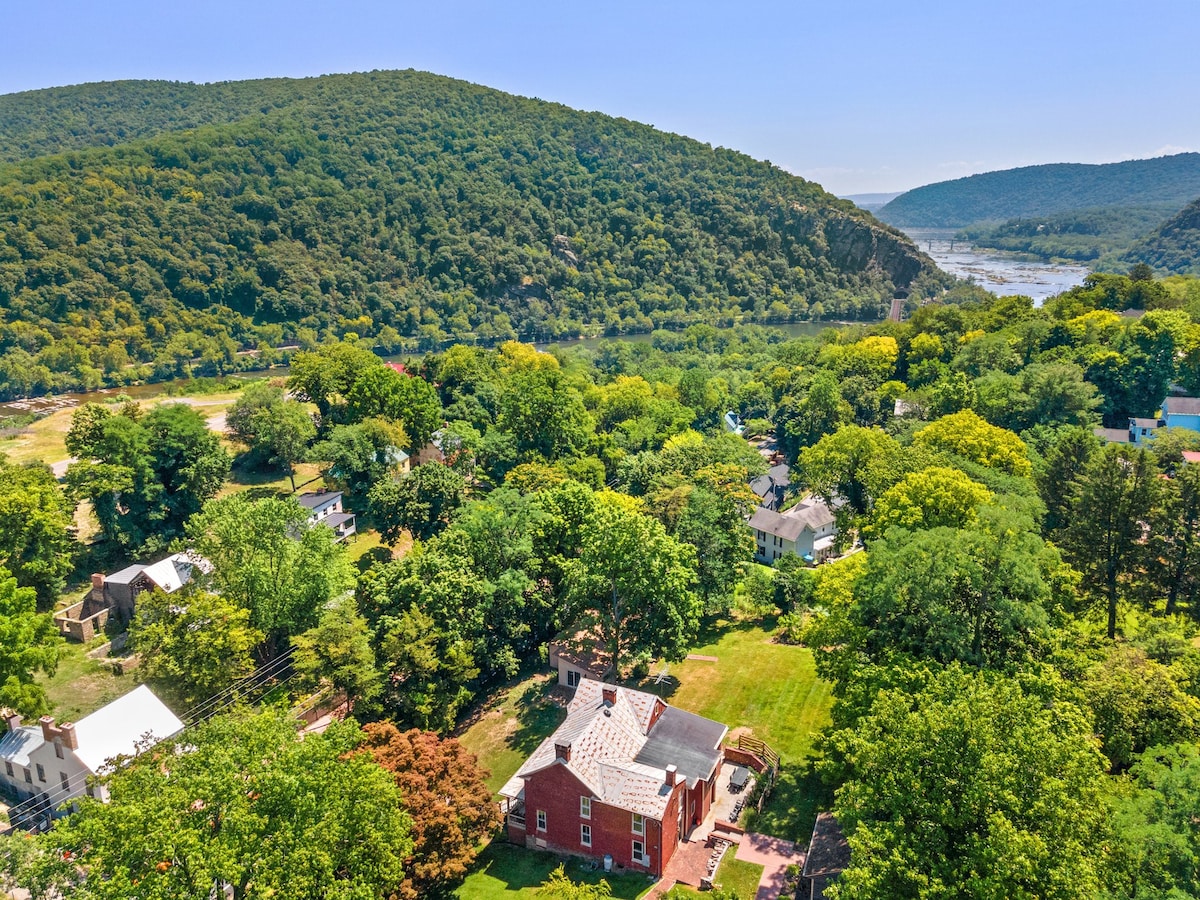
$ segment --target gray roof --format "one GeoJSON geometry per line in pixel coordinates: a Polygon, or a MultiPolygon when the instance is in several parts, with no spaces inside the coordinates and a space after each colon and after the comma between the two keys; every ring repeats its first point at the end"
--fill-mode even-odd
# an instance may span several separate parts
{"type": "Polygon", "coordinates": [[[5,734],[0,743],[0,758],[19,766],[28,767],[30,763],[29,754],[41,746],[44,742],[44,736],[40,724],[22,726],[5,734]]]}
{"type": "Polygon", "coordinates": [[[1111,443],[1123,443],[1127,444],[1130,442],[1129,429],[1119,429],[1098,427],[1093,429],[1093,434],[1102,440],[1111,443]]]}
{"type": "Polygon", "coordinates": [[[750,527],[794,542],[803,531],[807,528],[815,532],[835,521],[834,513],[827,504],[818,500],[808,500],[782,513],[778,513],[764,508],[757,509],[748,523],[750,527]]]}
{"type": "Polygon", "coordinates": [[[845,836],[835,816],[829,812],[823,812],[818,814],[802,874],[804,878],[827,877],[839,875],[850,863],[850,849],[845,836]]]}
{"type": "Polygon", "coordinates": [[[301,494],[297,499],[301,506],[311,510],[323,507],[335,501],[342,496],[342,492],[338,491],[321,491],[319,492],[309,492],[301,494]]]}
{"type": "Polygon", "coordinates": [[[335,527],[347,522],[354,521],[355,515],[351,513],[334,513],[322,521],[330,527],[335,527]]]}
{"type": "Polygon", "coordinates": [[[1163,408],[1164,414],[1185,415],[1191,416],[1200,415],[1200,398],[1190,397],[1167,397],[1163,402],[1163,408]]]}
{"type": "Polygon", "coordinates": [[[105,582],[120,584],[129,584],[139,575],[145,570],[147,566],[139,563],[128,566],[112,574],[105,577],[105,582]]]}
{"type": "Polygon", "coordinates": [[[725,725],[674,707],[667,707],[650,730],[644,745],[634,758],[635,762],[663,769],[674,764],[679,775],[685,778],[689,787],[694,787],[697,781],[709,779],[722,757],[720,744],[728,730],[725,725]]]}
{"type": "Polygon", "coordinates": [[[1155,418],[1145,417],[1130,417],[1130,428],[1144,428],[1153,429],[1159,427],[1159,420],[1155,418]]]}

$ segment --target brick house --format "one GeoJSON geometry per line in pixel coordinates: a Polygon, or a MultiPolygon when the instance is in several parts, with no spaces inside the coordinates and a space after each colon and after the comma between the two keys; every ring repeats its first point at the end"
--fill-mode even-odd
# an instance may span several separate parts
{"type": "Polygon", "coordinates": [[[727,726],[669,706],[656,695],[584,679],[578,684],[564,723],[545,740],[501,790],[508,806],[507,829],[510,841],[524,846],[589,857],[631,870],[659,876],[690,829],[704,820],[714,800],[727,726]]]}

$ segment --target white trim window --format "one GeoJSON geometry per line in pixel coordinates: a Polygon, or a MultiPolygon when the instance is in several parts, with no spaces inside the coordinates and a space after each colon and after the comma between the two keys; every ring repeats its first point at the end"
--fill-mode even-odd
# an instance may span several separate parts
{"type": "Polygon", "coordinates": [[[580,841],[581,845],[587,847],[591,847],[592,843],[592,836],[590,824],[581,824],[580,841]]]}
{"type": "Polygon", "coordinates": [[[645,836],[645,820],[643,814],[633,813],[632,816],[632,834],[645,836]]]}
{"type": "Polygon", "coordinates": [[[536,817],[536,824],[537,830],[543,832],[547,830],[547,819],[545,810],[537,810],[536,817]]]}
{"type": "Polygon", "coordinates": [[[649,860],[645,853],[645,848],[643,840],[633,840],[632,845],[632,861],[637,864],[644,865],[649,865],[649,860]]]}
{"type": "Polygon", "coordinates": [[[580,817],[586,819],[591,819],[591,798],[585,795],[581,795],[580,800],[580,817]]]}

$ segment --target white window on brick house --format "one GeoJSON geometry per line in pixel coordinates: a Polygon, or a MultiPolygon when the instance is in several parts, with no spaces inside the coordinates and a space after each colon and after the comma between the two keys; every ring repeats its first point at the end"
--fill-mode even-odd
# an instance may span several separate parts
{"type": "Polygon", "coordinates": [[[644,851],[644,842],[640,840],[634,840],[632,843],[632,856],[633,862],[644,865],[648,863],[644,851]]]}
{"type": "Polygon", "coordinates": [[[591,809],[590,808],[591,799],[587,796],[580,796],[580,816],[583,818],[590,818],[591,809]]]}
{"type": "Polygon", "coordinates": [[[547,828],[546,810],[538,810],[536,816],[536,826],[538,831],[545,831],[547,828]]]}
{"type": "Polygon", "coordinates": [[[632,813],[632,833],[639,835],[645,835],[645,823],[643,815],[636,813],[632,813]]]}
{"type": "Polygon", "coordinates": [[[590,824],[581,824],[580,842],[584,847],[590,847],[592,843],[591,828],[590,824]]]}

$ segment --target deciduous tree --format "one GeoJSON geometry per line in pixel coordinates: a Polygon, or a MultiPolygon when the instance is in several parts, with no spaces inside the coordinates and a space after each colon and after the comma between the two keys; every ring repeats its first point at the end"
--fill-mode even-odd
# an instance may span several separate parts
{"type": "Polygon", "coordinates": [[[71,853],[89,878],[73,895],[90,900],[126,900],[130,898],[206,897],[228,885],[234,900],[279,896],[307,900],[363,900],[399,891],[405,875],[402,861],[411,855],[410,819],[393,777],[364,753],[356,752],[362,734],[354,724],[336,723],[322,734],[298,735],[294,721],[277,712],[251,715],[241,710],[186,732],[175,749],[167,743],[118,767],[105,779],[110,801],[81,799],[79,812],[58,822],[44,840],[71,853]]]}
{"type": "Polygon", "coordinates": [[[1078,710],[1062,702],[1048,709],[1042,697],[1025,693],[1015,682],[967,674],[953,667],[911,694],[907,688],[882,691],[863,720],[830,736],[825,753],[843,782],[837,792],[835,810],[849,837],[852,859],[837,884],[842,900],[897,900],[922,897],[991,898],[1007,897],[1090,898],[1097,896],[1102,882],[1107,826],[1102,783],[1103,760],[1092,743],[1090,723],[1078,710]]]}
{"type": "Polygon", "coordinates": [[[183,709],[219,693],[255,668],[252,653],[263,639],[263,633],[250,625],[250,612],[218,595],[195,589],[169,595],[158,589],[140,595],[129,631],[129,647],[139,655],[138,679],[149,683],[183,709]]]}
{"type": "Polygon", "coordinates": [[[690,644],[698,626],[700,603],[691,588],[695,581],[695,550],[667,535],[661,523],[641,513],[637,500],[602,491],[582,529],[580,556],[567,564],[568,619],[576,631],[595,635],[612,665],[619,672],[634,656],[680,658],[690,644]]]}
{"type": "Polygon", "coordinates": [[[387,722],[366,725],[364,745],[379,765],[392,774],[412,818],[413,854],[404,860],[406,876],[396,895],[403,900],[449,896],[475,859],[478,848],[492,835],[497,823],[497,810],[476,758],[454,738],[440,738],[431,732],[416,730],[401,731],[387,722]]]}
{"type": "Polygon", "coordinates": [[[309,527],[307,511],[295,501],[272,498],[253,500],[242,493],[211,501],[189,525],[188,536],[194,550],[213,564],[213,571],[206,581],[223,597],[250,612],[250,623],[276,641],[314,626],[324,605],[351,587],[354,573],[342,547],[334,542],[333,531],[320,523],[309,527]]]}
{"type": "Polygon", "coordinates": [[[0,566],[0,705],[11,707],[26,717],[38,717],[49,710],[44,688],[35,680],[38,673],[55,674],[62,643],[50,615],[37,612],[36,594],[32,588],[19,587],[15,578],[5,569],[0,566]]]}

